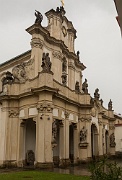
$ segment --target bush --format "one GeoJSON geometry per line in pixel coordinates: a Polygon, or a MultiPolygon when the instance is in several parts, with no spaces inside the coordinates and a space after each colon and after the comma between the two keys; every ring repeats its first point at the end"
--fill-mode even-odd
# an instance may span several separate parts
{"type": "Polygon", "coordinates": [[[116,162],[110,162],[106,159],[108,158],[104,158],[99,161],[93,161],[90,166],[91,178],[93,180],[122,180],[122,171],[121,167],[118,166],[116,162]]]}

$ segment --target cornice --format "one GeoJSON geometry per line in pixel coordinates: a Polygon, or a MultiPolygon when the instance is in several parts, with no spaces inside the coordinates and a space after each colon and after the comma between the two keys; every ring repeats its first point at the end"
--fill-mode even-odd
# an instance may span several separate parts
{"type": "Polygon", "coordinates": [[[31,50],[29,50],[25,52],[7,61],[1,64],[0,65],[0,71],[4,70],[5,69],[10,68],[12,65],[12,67],[17,64],[21,62],[19,61],[25,61],[25,59],[30,59],[31,54],[31,50]]]}
{"type": "Polygon", "coordinates": [[[117,119],[113,117],[109,117],[105,115],[102,115],[102,117],[109,120],[114,121],[117,119]]]}
{"type": "Polygon", "coordinates": [[[114,114],[114,116],[117,120],[118,119],[122,120],[122,117],[118,115],[114,114]]]}
{"type": "Polygon", "coordinates": [[[64,101],[75,105],[79,107],[80,108],[87,108],[91,109],[93,107],[89,104],[80,104],[80,103],[70,99],[71,98],[69,98],[58,93],[53,95],[55,96],[53,97],[58,97],[60,99],[64,101]]]}
{"type": "Polygon", "coordinates": [[[40,92],[45,91],[52,93],[52,94],[54,97],[58,97],[58,98],[63,100],[64,101],[75,105],[81,108],[87,108],[91,109],[93,107],[89,104],[80,104],[80,103],[73,100],[69,98],[67,98],[67,97],[60,94],[57,92],[59,91],[58,88],[53,88],[45,86],[37,88],[32,88],[27,92],[22,93],[18,95],[6,95],[0,96],[0,101],[2,102],[4,100],[18,100],[22,98],[34,95],[38,95],[40,92]]]}

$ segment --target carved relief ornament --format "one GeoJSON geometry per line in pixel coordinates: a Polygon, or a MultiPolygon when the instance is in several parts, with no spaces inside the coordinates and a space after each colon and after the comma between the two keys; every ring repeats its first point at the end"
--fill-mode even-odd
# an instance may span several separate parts
{"type": "Polygon", "coordinates": [[[115,128],[115,125],[109,125],[109,129],[112,130],[116,129],[115,128]]]}
{"type": "Polygon", "coordinates": [[[42,112],[40,113],[44,112],[51,113],[53,111],[53,107],[55,107],[50,103],[40,103],[42,104],[38,104],[37,107],[38,112],[42,112]]]}
{"type": "Polygon", "coordinates": [[[9,117],[12,118],[17,118],[19,115],[19,111],[17,110],[9,110],[9,117]]]}
{"type": "Polygon", "coordinates": [[[33,38],[31,44],[31,48],[35,48],[33,47],[38,48],[42,49],[43,47],[43,41],[42,41],[38,38],[33,38]]]}
{"type": "Polygon", "coordinates": [[[62,54],[61,53],[57,51],[53,51],[52,56],[53,54],[53,57],[58,59],[61,60],[62,60],[62,54]]]}
{"type": "Polygon", "coordinates": [[[14,78],[14,82],[23,83],[27,82],[25,81],[28,80],[30,76],[30,71],[32,76],[32,71],[34,68],[33,63],[34,65],[34,59],[35,58],[31,59],[28,61],[20,64],[16,66],[12,69],[12,73],[14,78]]]}
{"type": "Polygon", "coordinates": [[[82,117],[78,119],[78,121],[85,122],[90,122],[91,121],[91,117],[87,118],[82,117]]]}

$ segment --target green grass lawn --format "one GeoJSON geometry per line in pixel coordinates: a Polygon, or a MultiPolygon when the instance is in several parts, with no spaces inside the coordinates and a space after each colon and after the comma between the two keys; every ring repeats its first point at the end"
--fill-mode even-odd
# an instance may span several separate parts
{"type": "Polygon", "coordinates": [[[1,173],[0,176],[0,180],[90,180],[90,178],[88,177],[82,176],[70,175],[66,174],[62,174],[50,172],[33,171],[20,171],[22,172],[18,172],[12,173],[14,172],[6,173],[1,173]]]}

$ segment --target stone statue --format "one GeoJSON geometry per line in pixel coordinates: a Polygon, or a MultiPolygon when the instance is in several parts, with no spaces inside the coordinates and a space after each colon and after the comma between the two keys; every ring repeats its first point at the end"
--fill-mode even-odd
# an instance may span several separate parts
{"type": "Polygon", "coordinates": [[[86,142],[87,134],[87,129],[83,126],[82,130],[80,132],[80,144],[82,142],[86,142]]]}
{"type": "Polygon", "coordinates": [[[78,60],[80,60],[80,52],[78,50],[77,53],[78,60]]]}
{"type": "Polygon", "coordinates": [[[2,83],[3,85],[8,84],[12,84],[14,82],[14,78],[12,73],[8,71],[6,73],[6,78],[5,76],[2,80],[2,83]]]}
{"type": "Polygon", "coordinates": [[[43,72],[49,72],[47,73],[51,72],[51,66],[52,64],[50,60],[49,53],[43,53],[42,61],[42,65],[41,66],[43,70],[43,72]]]}
{"type": "Polygon", "coordinates": [[[58,128],[57,125],[57,121],[54,121],[52,125],[52,146],[53,148],[57,146],[57,144],[56,140],[58,128]]]}
{"type": "Polygon", "coordinates": [[[67,72],[67,62],[65,58],[63,58],[62,68],[62,72],[67,72]]]}
{"type": "Polygon", "coordinates": [[[32,150],[28,150],[26,155],[27,157],[27,164],[30,165],[34,165],[35,157],[35,155],[33,151],[32,150]]]}
{"type": "Polygon", "coordinates": [[[100,96],[99,92],[98,94],[99,90],[98,87],[95,91],[94,96],[95,99],[99,100],[100,96]]]}
{"type": "Polygon", "coordinates": [[[103,107],[103,101],[104,100],[100,99],[101,104],[103,107]]]}
{"type": "Polygon", "coordinates": [[[59,13],[60,13],[60,11],[59,7],[57,7],[56,12],[59,13]]]}
{"type": "Polygon", "coordinates": [[[55,120],[52,125],[52,135],[54,139],[56,139],[57,133],[57,124],[55,120]]]}
{"type": "Polygon", "coordinates": [[[75,90],[78,94],[80,92],[80,88],[79,83],[77,80],[75,86],[75,90]]]}
{"type": "Polygon", "coordinates": [[[85,94],[88,94],[88,86],[87,79],[85,79],[85,81],[82,85],[82,89],[85,94]]]}
{"type": "Polygon", "coordinates": [[[115,136],[113,132],[110,136],[110,145],[111,147],[115,147],[116,145],[115,140],[115,136]]]}
{"type": "Polygon", "coordinates": [[[66,74],[62,74],[61,78],[62,76],[62,84],[66,86],[67,82],[67,75],[66,74]]]}
{"type": "Polygon", "coordinates": [[[108,104],[108,110],[112,111],[112,103],[111,98],[108,104]]]}
{"type": "Polygon", "coordinates": [[[36,18],[35,23],[41,24],[42,20],[43,20],[43,16],[42,15],[39,11],[35,10],[35,14],[36,18]]]}

